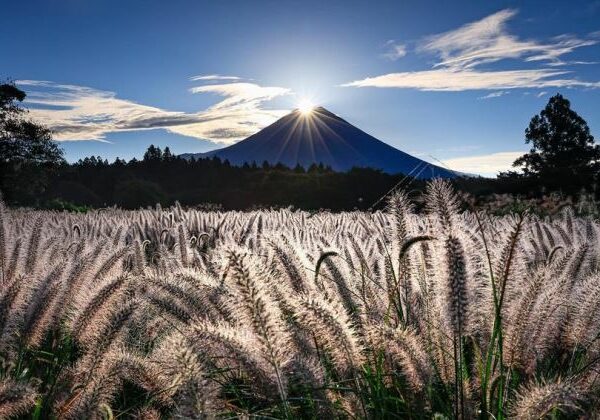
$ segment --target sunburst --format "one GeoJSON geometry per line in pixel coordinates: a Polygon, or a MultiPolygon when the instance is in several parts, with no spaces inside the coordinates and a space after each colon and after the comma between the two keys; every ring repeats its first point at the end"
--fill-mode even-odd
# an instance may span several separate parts
{"type": "Polygon", "coordinates": [[[304,116],[309,116],[313,111],[315,106],[314,105],[310,100],[306,99],[302,99],[298,104],[298,109],[300,113],[304,116]]]}

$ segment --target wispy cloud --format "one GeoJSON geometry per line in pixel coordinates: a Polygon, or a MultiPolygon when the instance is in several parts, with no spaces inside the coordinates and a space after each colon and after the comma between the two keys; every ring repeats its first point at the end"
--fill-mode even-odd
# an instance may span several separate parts
{"type": "Polygon", "coordinates": [[[255,109],[263,102],[271,100],[279,96],[290,94],[291,90],[286,88],[276,87],[263,87],[253,83],[238,83],[232,83],[213,85],[207,85],[190,88],[190,92],[195,93],[215,93],[226,98],[209,109],[221,109],[234,108],[255,109]]]}
{"type": "Polygon", "coordinates": [[[502,171],[506,171],[512,168],[512,164],[516,159],[524,154],[524,152],[500,152],[486,155],[470,156],[443,160],[443,163],[450,169],[466,173],[485,175],[495,175],[502,171]]]}
{"type": "Polygon", "coordinates": [[[238,81],[243,79],[237,76],[225,76],[217,74],[211,74],[209,75],[199,75],[191,77],[190,76],[190,81],[238,81]]]}
{"type": "Polygon", "coordinates": [[[383,57],[392,61],[395,61],[407,55],[407,47],[405,44],[399,43],[393,40],[388,40],[385,45],[386,52],[382,54],[382,58],[383,57]]]}
{"type": "Polygon", "coordinates": [[[387,74],[380,76],[367,78],[349,83],[343,86],[364,87],[397,88],[412,88],[427,91],[454,91],[477,90],[490,90],[524,88],[569,87],[579,87],[596,88],[600,87],[600,82],[586,82],[566,77],[558,77],[570,74],[570,71],[545,69],[531,70],[487,71],[469,70],[471,69],[458,70],[445,68],[441,69],[387,74]]]}
{"type": "Polygon", "coordinates": [[[561,35],[553,38],[548,42],[541,42],[534,40],[522,40],[508,32],[507,23],[517,12],[512,9],[505,9],[477,21],[447,32],[427,37],[419,43],[416,51],[437,56],[437,61],[430,70],[394,73],[361,79],[342,85],[356,87],[381,87],[412,88],[422,90],[458,91],[478,89],[496,90],[501,89],[559,87],[580,87],[595,88],[600,87],[600,82],[589,82],[579,80],[573,76],[573,72],[555,67],[585,62],[565,61],[561,58],[579,48],[598,44],[598,39],[591,37],[583,39],[570,35],[561,35]],[[498,70],[480,69],[485,65],[497,62],[502,60],[511,60],[529,64],[527,68],[517,68],[513,70],[498,70]],[[528,68],[537,63],[542,64],[540,68],[528,68]]]}
{"type": "Polygon", "coordinates": [[[507,91],[495,91],[497,92],[492,92],[486,95],[480,97],[477,99],[489,99],[496,98],[509,94],[509,92],[507,91]]]}
{"type": "Polygon", "coordinates": [[[487,63],[507,59],[515,59],[522,58],[526,61],[548,61],[554,64],[561,63],[560,57],[573,51],[578,48],[597,44],[598,40],[590,39],[580,39],[571,35],[561,35],[553,38],[551,43],[545,43],[532,40],[524,41],[513,35],[509,34],[506,27],[509,20],[517,14],[516,10],[510,9],[505,9],[478,21],[463,26],[455,30],[428,37],[419,47],[423,51],[439,54],[441,61],[434,66],[468,68],[487,63]]]}
{"type": "Polygon", "coordinates": [[[224,98],[206,110],[193,113],[178,112],[141,104],[128,100],[118,98],[115,93],[82,86],[55,83],[47,81],[22,80],[17,82],[27,93],[27,100],[32,117],[43,122],[52,129],[56,140],[104,140],[107,134],[112,132],[157,129],[164,129],[171,132],[219,143],[228,144],[249,136],[288,112],[287,110],[267,109],[263,107],[264,103],[276,97],[292,93],[289,89],[274,87],[264,87],[251,83],[229,83],[201,86],[190,89],[195,93],[215,93],[224,98]]]}

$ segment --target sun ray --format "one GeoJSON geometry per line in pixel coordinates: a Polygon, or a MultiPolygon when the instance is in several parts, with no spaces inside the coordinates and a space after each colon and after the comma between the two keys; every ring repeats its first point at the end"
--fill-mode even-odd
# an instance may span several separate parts
{"type": "Polygon", "coordinates": [[[315,106],[314,105],[309,99],[305,98],[298,103],[298,109],[302,115],[306,116],[310,115],[313,111],[315,106]]]}

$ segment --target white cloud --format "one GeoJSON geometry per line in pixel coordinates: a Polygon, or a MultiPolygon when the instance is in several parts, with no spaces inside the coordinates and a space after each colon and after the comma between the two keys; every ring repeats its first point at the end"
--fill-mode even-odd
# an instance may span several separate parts
{"type": "Polygon", "coordinates": [[[530,70],[484,71],[466,69],[460,70],[446,68],[431,70],[410,72],[394,73],[374,77],[370,77],[345,84],[342,86],[361,87],[402,88],[412,88],[427,91],[454,91],[477,90],[491,90],[525,88],[561,87],[579,87],[596,88],[600,87],[600,82],[586,82],[575,79],[558,77],[571,73],[567,71],[546,69],[530,70]]]}
{"type": "Polygon", "coordinates": [[[509,94],[509,92],[507,91],[495,91],[497,92],[492,92],[486,95],[480,97],[477,99],[490,99],[500,97],[509,94]]]}
{"type": "Polygon", "coordinates": [[[27,91],[27,102],[31,107],[30,112],[32,117],[39,120],[52,129],[56,140],[104,140],[106,135],[111,132],[159,129],[218,143],[231,143],[249,136],[288,112],[287,110],[272,110],[262,108],[264,103],[278,96],[289,94],[289,89],[273,87],[264,87],[250,83],[239,83],[219,84],[194,88],[194,92],[214,92],[226,98],[206,110],[194,113],[177,112],[140,104],[132,101],[118,98],[114,92],[100,90],[82,86],[60,84],[44,81],[21,80],[16,83],[27,91]]]}
{"type": "Polygon", "coordinates": [[[392,61],[395,61],[407,55],[407,46],[403,44],[391,40],[386,43],[387,50],[382,56],[392,61]]]}
{"type": "Polygon", "coordinates": [[[555,63],[562,63],[560,57],[578,48],[597,44],[598,40],[588,39],[582,39],[569,35],[561,35],[553,38],[551,43],[542,43],[532,40],[523,41],[507,32],[506,23],[518,13],[512,9],[505,9],[480,20],[463,26],[455,30],[429,37],[421,44],[420,50],[438,54],[442,61],[434,65],[447,67],[468,68],[487,63],[501,60],[522,58],[526,61],[549,61],[555,63]]]}
{"type": "Polygon", "coordinates": [[[542,91],[542,92],[537,93],[536,97],[542,97],[548,94],[547,93],[546,91],[542,91]]]}
{"type": "Polygon", "coordinates": [[[195,93],[215,93],[227,98],[211,107],[210,109],[241,108],[254,108],[262,102],[271,100],[278,96],[286,95],[291,93],[290,89],[278,87],[263,87],[256,84],[238,82],[240,83],[231,83],[215,85],[208,85],[190,88],[190,92],[195,93]]]}
{"type": "Polygon", "coordinates": [[[442,61],[434,66],[446,66],[469,67],[475,62],[496,60],[500,56],[512,55],[516,56],[519,44],[515,45],[514,39],[504,35],[506,21],[515,15],[515,10],[506,9],[489,16],[479,21],[467,24],[455,30],[427,37],[420,46],[420,50],[438,54],[442,61]]]}
{"type": "Polygon", "coordinates": [[[518,157],[522,156],[525,152],[500,152],[487,155],[471,156],[455,158],[443,160],[443,163],[449,168],[453,170],[471,174],[477,174],[487,176],[497,175],[500,171],[506,171],[512,169],[512,164],[518,157]]]}
{"type": "Polygon", "coordinates": [[[211,74],[209,75],[202,75],[194,76],[190,78],[190,81],[235,81],[242,80],[242,78],[235,76],[224,76],[217,74],[211,74]]]}
{"type": "Polygon", "coordinates": [[[581,81],[569,74],[573,72],[558,69],[555,67],[587,62],[579,61],[566,62],[561,57],[581,47],[596,45],[599,41],[591,38],[582,39],[569,35],[562,35],[552,38],[550,42],[539,42],[535,40],[522,40],[507,31],[507,23],[517,12],[512,9],[505,9],[475,22],[464,25],[457,29],[427,37],[418,45],[418,51],[436,56],[438,61],[433,65],[433,70],[393,73],[363,79],[344,84],[343,86],[364,87],[389,87],[444,91],[458,91],[478,89],[503,89],[557,87],[582,87],[595,88],[600,87],[600,82],[581,81]],[[527,68],[517,68],[513,70],[483,70],[478,67],[502,60],[516,60],[529,63],[527,68]],[[543,63],[547,66],[537,68],[530,68],[535,63],[543,63]]]}

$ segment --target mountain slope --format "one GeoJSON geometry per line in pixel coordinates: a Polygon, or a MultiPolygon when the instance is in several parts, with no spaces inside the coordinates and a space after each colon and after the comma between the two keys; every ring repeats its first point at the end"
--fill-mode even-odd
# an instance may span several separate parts
{"type": "Polygon", "coordinates": [[[223,160],[227,159],[231,164],[240,165],[245,162],[261,164],[264,160],[272,164],[281,163],[292,168],[299,164],[306,168],[315,163],[321,163],[337,171],[346,171],[354,167],[367,167],[380,169],[388,173],[403,173],[419,178],[441,177],[448,178],[456,177],[458,173],[436,166],[396,149],[366,133],[322,107],[318,107],[306,115],[297,110],[293,111],[257,133],[231,146],[206,153],[181,155],[184,157],[204,158],[216,156],[223,160]]]}

